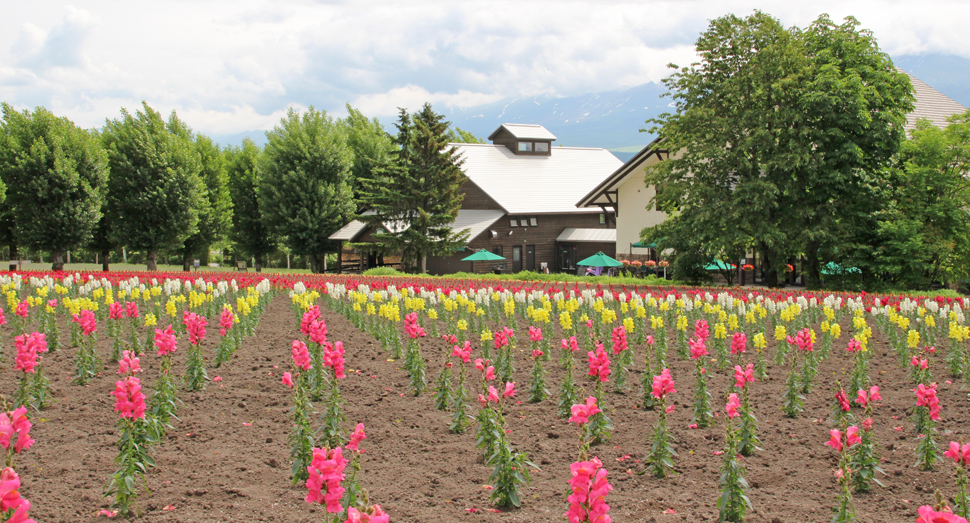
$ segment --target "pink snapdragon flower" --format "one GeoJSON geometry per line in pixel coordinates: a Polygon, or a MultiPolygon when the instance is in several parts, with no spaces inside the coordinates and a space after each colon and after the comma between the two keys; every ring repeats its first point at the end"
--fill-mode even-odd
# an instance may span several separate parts
{"type": "Polygon", "coordinates": [[[787,342],[796,346],[800,350],[804,352],[812,352],[814,347],[814,342],[812,341],[811,332],[808,328],[801,329],[803,330],[798,331],[795,337],[789,336],[785,337],[787,342]]]}
{"type": "Polygon", "coordinates": [[[735,388],[742,389],[749,383],[756,381],[754,375],[754,363],[749,363],[744,369],[739,365],[734,366],[734,370],[735,388]]]}
{"type": "Polygon", "coordinates": [[[311,341],[322,346],[327,343],[328,328],[324,320],[322,318],[311,321],[309,328],[309,337],[311,341]]]}
{"type": "Polygon", "coordinates": [[[690,357],[695,360],[697,360],[709,354],[706,348],[705,338],[688,339],[688,343],[690,348],[690,357]]]}
{"type": "Polygon", "coordinates": [[[498,403],[499,401],[499,397],[497,389],[493,386],[489,386],[487,390],[487,396],[486,398],[487,402],[491,402],[498,403]]]}
{"type": "Polygon", "coordinates": [[[315,320],[321,316],[321,313],[318,305],[315,305],[303,313],[300,329],[303,334],[308,337],[310,336],[310,326],[315,320]]]}
{"type": "Polygon", "coordinates": [[[589,396],[585,404],[576,404],[571,406],[571,416],[567,422],[580,424],[581,425],[588,423],[589,418],[602,411],[597,407],[597,399],[593,396],[589,396]]]}
{"type": "Polygon", "coordinates": [[[326,343],[323,348],[323,353],[324,365],[333,369],[335,378],[344,378],[345,360],[344,356],[345,350],[341,341],[338,341],[333,344],[326,343]]]}
{"type": "Polygon", "coordinates": [[[82,330],[83,335],[88,336],[97,331],[97,321],[95,315],[92,311],[82,310],[77,314],[73,315],[72,321],[79,324],[82,330]]]}
{"type": "Polygon", "coordinates": [[[846,445],[851,447],[857,444],[861,443],[861,438],[859,435],[859,426],[851,426],[846,429],[846,445]]]}
{"type": "Polygon", "coordinates": [[[139,379],[132,376],[130,376],[125,379],[116,382],[116,387],[112,394],[116,397],[116,405],[114,410],[123,418],[140,419],[144,419],[146,410],[145,399],[145,395],[142,391],[139,379]]]}
{"type": "Polygon", "coordinates": [[[515,382],[505,382],[505,388],[503,392],[503,398],[510,398],[514,397],[516,393],[515,386],[515,382]]]}
{"type": "Polygon", "coordinates": [[[570,523],[590,522],[595,523],[610,523],[608,512],[610,508],[605,501],[605,497],[613,488],[607,480],[608,473],[599,459],[594,457],[590,460],[572,463],[570,469],[572,476],[569,482],[571,493],[567,498],[569,509],[564,515],[570,523]]]}
{"type": "Polygon", "coordinates": [[[38,364],[39,354],[48,351],[45,334],[38,332],[15,337],[16,354],[15,361],[15,369],[20,370],[26,373],[34,373],[36,365],[38,364]]]}
{"type": "Polygon", "coordinates": [[[164,331],[160,329],[155,329],[154,342],[158,356],[164,356],[172,353],[177,350],[177,339],[171,324],[166,327],[164,331]]]}
{"type": "Polygon", "coordinates": [[[710,334],[708,322],[705,320],[698,320],[695,324],[695,338],[703,341],[709,338],[710,334]]]}
{"type": "Polygon", "coordinates": [[[588,375],[597,377],[600,382],[607,382],[611,372],[610,367],[610,359],[602,344],[597,342],[595,351],[588,351],[588,375]]]}
{"type": "Polygon", "coordinates": [[[118,320],[122,319],[125,313],[124,306],[119,302],[114,302],[109,305],[109,319],[118,320]]]}
{"type": "Polygon", "coordinates": [[[135,318],[135,319],[139,318],[139,310],[137,302],[131,301],[127,301],[125,304],[125,313],[128,318],[135,318]]]}
{"type": "Polygon", "coordinates": [[[220,318],[219,326],[220,330],[220,336],[226,336],[229,331],[233,326],[235,322],[235,318],[230,306],[224,306],[221,313],[220,318]]]}
{"type": "Polygon", "coordinates": [[[298,369],[306,370],[310,369],[311,364],[310,356],[306,344],[302,341],[293,339],[291,351],[294,364],[298,369]]]}
{"type": "Polygon", "coordinates": [[[949,444],[949,450],[943,453],[946,456],[954,460],[957,466],[961,466],[965,467],[970,466],[970,443],[961,446],[959,443],[951,441],[949,444]]]}
{"type": "Polygon", "coordinates": [[[857,394],[857,403],[864,407],[866,407],[870,402],[882,400],[881,395],[879,393],[879,386],[871,386],[867,394],[867,391],[863,389],[860,389],[857,394]]]}
{"type": "Polygon", "coordinates": [[[736,393],[731,393],[728,398],[728,402],[727,402],[725,407],[728,418],[732,419],[738,417],[740,414],[739,410],[740,408],[740,403],[738,397],[736,393]]]}
{"type": "Polygon", "coordinates": [[[652,395],[659,400],[667,396],[666,395],[677,392],[674,387],[675,383],[668,368],[663,369],[659,375],[652,376],[652,395]]]}
{"type": "Polygon", "coordinates": [[[183,324],[185,325],[189,335],[189,342],[193,345],[199,345],[206,335],[206,329],[208,323],[206,318],[193,312],[185,311],[183,313],[183,324]]]}
{"type": "Polygon", "coordinates": [[[389,515],[383,511],[380,505],[374,505],[366,511],[361,511],[354,507],[348,507],[348,518],[345,523],[390,523],[389,515]]]}
{"type": "Polygon", "coordinates": [[[306,484],[308,492],[304,500],[309,503],[322,503],[326,505],[326,513],[338,513],[344,511],[340,502],[345,490],[340,484],[344,477],[343,472],[348,462],[343,456],[341,446],[331,450],[324,448],[314,448],[311,464],[306,467],[309,474],[306,484]]]}
{"type": "Polygon", "coordinates": [[[731,348],[730,350],[732,354],[736,355],[738,354],[745,353],[746,351],[747,338],[745,333],[739,332],[735,332],[732,337],[731,348]]]}
{"type": "Polygon", "coordinates": [[[628,342],[626,330],[624,326],[619,326],[612,329],[612,346],[614,355],[618,355],[628,349],[628,342]]]}
{"type": "Polygon", "coordinates": [[[840,409],[844,412],[848,412],[852,409],[848,399],[847,394],[844,389],[840,389],[836,394],[835,397],[840,405],[840,409]]]}
{"type": "Polygon", "coordinates": [[[349,439],[349,441],[345,448],[351,450],[355,452],[362,453],[359,449],[359,445],[362,440],[366,439],[365,428],[363,423],[358,423],[356,426],[349,439]]]}
{"type": "Polygon", "coordinates": [[[0,413],[0,445],[5,449],[9,450],[12,441],[16,438],[14,446],[14,452],[19,453],[30,448],[34,441],[29,434],[32,424],[27,416],[27,408],[23,405],[10,412],[0,413]]]}
{"type": "Polygon", "coordinates": [[[119,365],[119,369],[118,374],[133,374],[137,372],[142,372],[140,365],[140,359],[136,355],[134,351],[129,351],[125,350],[122,354],[122,358],[118,361],[119,365]]]}
{"type": "Polygon", "coordinates": [[[832,429],[830,432],[830,440],[824,444],[830,446],[834,451],[841,452],[843,448],[842,441],[842,434],[840,430],[836,429],[832,429]]]}
{"type": "MultiPolygon", "coordinates": [[[[29,510],[30,503],[20,496],[19,489],[21,485],[19,477],[16,472],[12,467],[5,467],[0,473],[0,511],[7,511],[11,509],[18,509],[17,512],[21,512],[20,508],[24,506],[23,513],[23,517],[26,517],[26,511],[29,510]]],[[[18,521],[12,518],[6,521],[18,521]]]]}
{"type": "Polygon", "coordinates": [[[529,329],[530,341],[535,343],[543,340],[543,337],[541,328],[530,326],[529,329]]]}
{"type": "Polygon", "coordinates": [[[464,363],[469,363],[472,349],[470,341],[465,341],[464,346],[454,345],[451,355],[457,357],[464,363]]]}
{"type": "Polygon", "coordinates": [[[29,305],[26,299],[18,303],[16,307],[15,314],[20,317],[24,319],[28,318],[29,312],[29,305]]]}
{"type": "Polygon", "coordinates": [[[935,421],[940,419],[940,408],[936,390],[937,384],[932,382],[928,387],[922,383],[915,389],[912,390],[916,392],[917,398],[916,405],[925,407],[929,409],[930,419],[935,421]]]}
{"type": "Polygon", "coordinates": [[[480,358],[475,360],[475,368],[480,371],[484,373],[485,380],[490,381],[495,379],[494,367],[490,365],[488,361],[487,361],[480,358]]]}
{"type": "Polygon", "coordinates": [[[910,365],[918,368],[922,370],[928,369],[928,360],[919,358],[918,356],[914,355],[911,360],[910,365]]]}
{"type": "Polygon", "coordinates": [[[294,383],[292,378],[292,374],[288,371],[285,371],[282,376],[282,383],[287,386],[287,387],[292,388],[294,387],[294,383]]]}
{"type": "Polygon", "coordinates": [[[861,343],[854,337],[849,340],[847,348],[847,352],[853,353],[861,350],[862,348],[861,343]]]}
{"type": "Polygon", "coordinates": [[[575,336],[571,336],[568,340],[564,339],[561,342],[561,346],[562,350],[568,350],[574,352],[579,349],[579,345],[577,340],[575,336]]]}
{"type": "Polygon", "coordinates": [[[405,315],[405,331],[410,338],[413,339],[426,336],[425,329],[418,324],[418,315],[416,311],[405,315]]]}

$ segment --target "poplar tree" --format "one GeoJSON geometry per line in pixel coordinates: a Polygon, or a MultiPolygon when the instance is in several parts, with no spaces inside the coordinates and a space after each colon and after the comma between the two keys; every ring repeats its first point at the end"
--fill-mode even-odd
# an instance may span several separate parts
{"type": "Polygon", "coordinates": [[[464,195],[460,191],[461,184],[466,180],[457,148],[449,145],[449,124],[442,115],[434,112],[430,104],[426,103],[420,111],[410,117],[405,109],[400,110],[394,142],[398,149],[391,153],[391,160],[375,173],[375,177],[362,181],[361,204],[375,213],[362,215],[357,218],[378,229],[374,236],[386,249],[401,252],[404,263],[419,265],[422,273],[427,272],[427,257],[431,255],[451,255],[467,242],[468,230],[454,231],[452,225],[458,215],[464,195]]]}

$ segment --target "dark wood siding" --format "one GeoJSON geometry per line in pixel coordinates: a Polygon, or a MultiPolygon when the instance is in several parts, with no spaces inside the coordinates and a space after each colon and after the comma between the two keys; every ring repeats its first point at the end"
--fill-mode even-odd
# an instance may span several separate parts
{"type": "Polygon", "coordinates": [[[470,180],[466,180],[459,189],[465,195],[461,207],[463,209],[489,210],[502,210],[502,207],[476,184],[470,180]]]}
{"type": "MultiPolygon", "coordinates": [[[[599,213],[574,213],[570,214],[560,214],[530,215],[536,217],[538,225],[534,227],[511,227],[510,219],[520,215],[505,215],[482,234],[471,242],[466,250],[449,257],[433,257],[428,259],[428,271],[433,274],[447,274],[457,272],[470,272],[472,263],[459,261],[481,248],[492,252],[497,247],[501,248],[505,261],[487,262],[475,262],[475,273],[491,272],[495,268],[504,266],[510,272],[512,265],[512,246],[522,246],[524,255],[526,245],[535,245],[535,260],[536,270],[540,272],[542,263],[546,263],[550,272],[557,272],[559,268],[556,238],[560,235],[565,228],[611,228],[599,223],[599,213]],[[497,236],[493,239],[489,230],[496,230],[497,236]]],[[[615,243],[578,243],[577,254],[582,256],[578,260],[589,256],[601,250],[611,256],[615,256],[615,243]]]]}

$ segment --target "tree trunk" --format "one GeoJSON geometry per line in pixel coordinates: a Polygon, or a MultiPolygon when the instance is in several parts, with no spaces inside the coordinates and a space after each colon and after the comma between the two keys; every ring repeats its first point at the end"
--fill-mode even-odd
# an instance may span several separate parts
{"type": "Polygon", "coordinates": [[[427,274],[427,255],[422,253],[421,256],[421,274],[427,274]]]}
{"type": "Polygon", "coordinates": [[[151,272],[157,271],[157,266],[158,250],[148,250],[146,258],[146,270],[151,272]]]}
{"type": "Polygon", "coordinates": [[[317,254],[314,253],[309,255],[309,260],[311,273],[315,274],[319,273],[319,265],[318,258],[317,254]]]}
{"type": "Polygon", "coordinates": [[[123,263],[127,264],[127,260],[126,249],[125,247],[122,247],[122,251],[123,263]]]}
{"type": "Polygon", "coordinates": [[[764,285],[770,288],[775,288],[779,287],[777,270],[773,267],[774,258],[774,254],[766,244],[762,243],[758,245],[762,255],[762,277],[764,285]]]}
{"type": "Polygon", "coordinates": [[[188,253],[183,253],[183,271],[187,272],[191,270],[192,266],[192,255],[188,253]]]}
{"type": "Polygon", "coordinates": [[[60,250],[52,250],[52,266],[51,271],[64,271],[64,251],[60,250]]]}
{"type": "Polygon", "coordinates": [[[807,245],[807,252],[805,255],[803,267],[803,276],[806,288],[814,290],[821,288],[820,263],[818,256],[818,251],[820,247],[819,242],[810,241],[807,245]]]}
{"type": "Polygon", "coordinates": [[[101,251],[102,270],[106,272],[110,270],[109,254],[110,256],[109,250],[106,249],[101,251]]]}
{"type": "Polygon", "coordinates": [[[258,254],[254,257],[255,259],[255,264],[254,262],[255,272],[260,273],[262,269],[263,263],[263,256],[262,254],[258,254]]]}

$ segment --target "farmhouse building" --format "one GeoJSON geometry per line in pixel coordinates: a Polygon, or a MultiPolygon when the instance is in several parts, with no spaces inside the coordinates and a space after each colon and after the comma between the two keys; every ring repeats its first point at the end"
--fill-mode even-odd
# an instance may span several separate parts
{"type": "MultiPolygon", "coordinates": [[[[640,244],[640,233],[642,229],[663,223],[667,215],[650,204],[656,193],[655,187],[646,185],[644,180],[647,170],[670,157],[670,153],[659,139],[653,141],[618,169],[604,178],[589,192],[578,201],[577,206],[581,208],[615,209],[616,229],[616,256],[621,257],[656,256],[650,245],[640,244]]],[[[916,96],[914,111],[908,114],[905,127],[908,132],[915,129],[917,120],[925,118],[941,128],[947,125],[946,117],[964,112],[966,108],[913,76],[909,74],[916,96]]]]}
{"type": "MultiPolygon", "coordinates": [[[[469,239],[466,248],[449,256],[428,257],[428,273],[447,274],[461,271],[488,272],[493,271],[518,272],[523,270],[559,272],[577,270],[576,262],[599,251],[615,254],[616,238],[610,209],[576,207],[576,201],[594,187],[597,182],[618,169],[623,164],[606,149],[554,146],[556,136],[540,125],[504,124],[489,136],[490,144],[450,144],[458,149],[467,179],[461,188],[465,200],[452,227],[454,231],[469,230],[469,239]],[[460,262],[478,249],[485,249],[507,259],[493,262],[460,262]]],[[[373,237],[371,228],[355,219],[329,237],[350,246],[341,249],[341,269],[357,271],[382,264],[382,248],[373,237]]]]}

